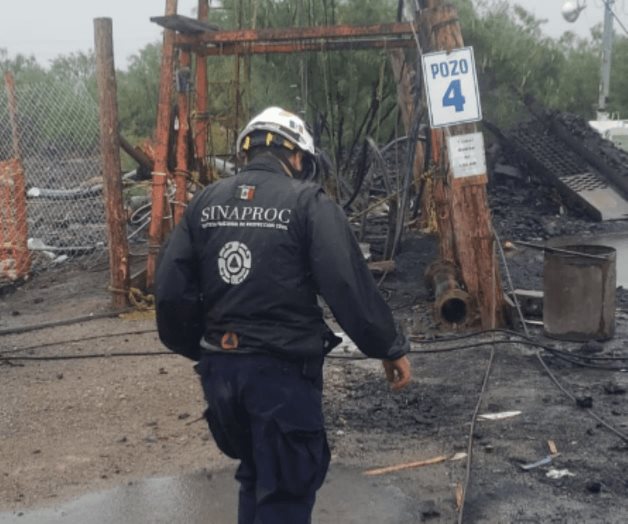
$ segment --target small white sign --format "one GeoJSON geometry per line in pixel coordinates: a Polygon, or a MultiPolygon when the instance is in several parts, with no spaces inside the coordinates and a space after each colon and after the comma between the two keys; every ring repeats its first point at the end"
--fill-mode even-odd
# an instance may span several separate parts
{"type": "Polygon", "coordinates": [[[483,136],[481,132],[455,136],[448,136],[447,140],[449,159],[454,178],[461,178],[486,174],[487,171],[483,136]]]}
{"type": "Polygon", "coordinates": [[[423,55],[422,60],[431,127],[435,128],[471,122],[480,121],[482,117],[479,92],[473,50],[472,46],[445,52],[436,52],[423,55]]]}

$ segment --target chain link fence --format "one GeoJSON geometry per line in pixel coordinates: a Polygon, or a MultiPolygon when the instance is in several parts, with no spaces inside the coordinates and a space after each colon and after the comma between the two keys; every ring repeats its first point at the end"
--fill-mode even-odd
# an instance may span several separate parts
{"type": "MultiPolygon", "coordinates": [[[[26,195],[28,247],[31,253],[32,269],[37,270],[75,260],[87,264],[106,259],[106,227],[100,154],[98,109],[95,101],[81,82],[47,82],[42,84],[18,85],[16,92],[16,113],[17,134],[25,178],[26,195]]],[[[0,162],[14,157],[13,132],[9,109],[9,98],[5,85],[0,88],[0,162]]]]}

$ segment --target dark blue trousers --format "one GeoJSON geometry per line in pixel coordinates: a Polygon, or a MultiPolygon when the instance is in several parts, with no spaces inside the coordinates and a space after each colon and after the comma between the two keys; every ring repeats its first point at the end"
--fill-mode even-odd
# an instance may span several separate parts
{"type": "Polygon", "coordinates": [[[323,423],[321,370],[304,376],[302,365],[266,355],[230,354],[205,354],[197,366],[207,403],[206,416],[210,430],[219,448],[227,455],[241,461],[236,473],[236,479],[240,482],[238,524],[309,524],[317,490],[322,486],[331,459],[323,423]]]}

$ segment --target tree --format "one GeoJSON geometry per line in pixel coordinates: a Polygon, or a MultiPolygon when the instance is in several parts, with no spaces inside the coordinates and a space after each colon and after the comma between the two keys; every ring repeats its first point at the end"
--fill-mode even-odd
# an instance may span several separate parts
{"type": "Polygon", "coordinates": [[[130,57],[128,70],[123,72],[117,71],[117,77],[119,112],[119,119],[122,132],[131,139],[147,138],[151,136],[155,127],[159,88],[161,44],[153,43],[142,48],[139,53],[130,57]]]}
{"type": "Polygon", "coordinates": [[[616,38],[613,54],[612,71],[610,97],[610,111],[617,113],[624,118],[628,118],[628,37],[624,36],[620,38],[616,38]]]}
{"type": "MultiPolygon", "coordinates": [[[[511,124],[520,119],[525,113],[521,103],[522,95],[529,94],[548,107],[575,113],[586,118],[594,118],[598,95],[601,46],[601,30],[595,29],[589,39],[580,38],[567,31],[558,41],[545,36],[542,31],[544,21],[537,18],[520,6],[513,7],[501,0],[474,2],[467,0],[456,0],[459,11],[466,44],[474,46],[480,82],[484,113],[487,118],[502,126],[511,124]]],[[[626,74],[628,67],[628,44],[625,38],[616,38],[611,86],[611,110],[628,116],[628,82],[626,74]]]]}
{"type": "Polygon", "coordinates": [[[7,50],[0,47],[0,72],[3,74],[9,71],[13,73],[16,83],[42,81],[46,75],[45,69],[38,64],[34,56],[28,56],[21,54],[17,54],[14,58],[10,58],[7,50]]]}

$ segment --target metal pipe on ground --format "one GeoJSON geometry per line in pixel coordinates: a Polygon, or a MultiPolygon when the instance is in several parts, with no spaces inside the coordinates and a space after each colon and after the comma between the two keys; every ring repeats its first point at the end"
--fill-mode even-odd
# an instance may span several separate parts
{"type": "Polygon", "coordinates": [[[460,327],[469,323],[474,316],[473,312],[474,308],[473,301],[470,295],[460,287],[457,276],[457,269],[453,263],[443,260],[438,260],[429,265],[425,273],[426,284],[434,292],[434,313],[436,321],[446,326],[453,328],[460,327]]]}

